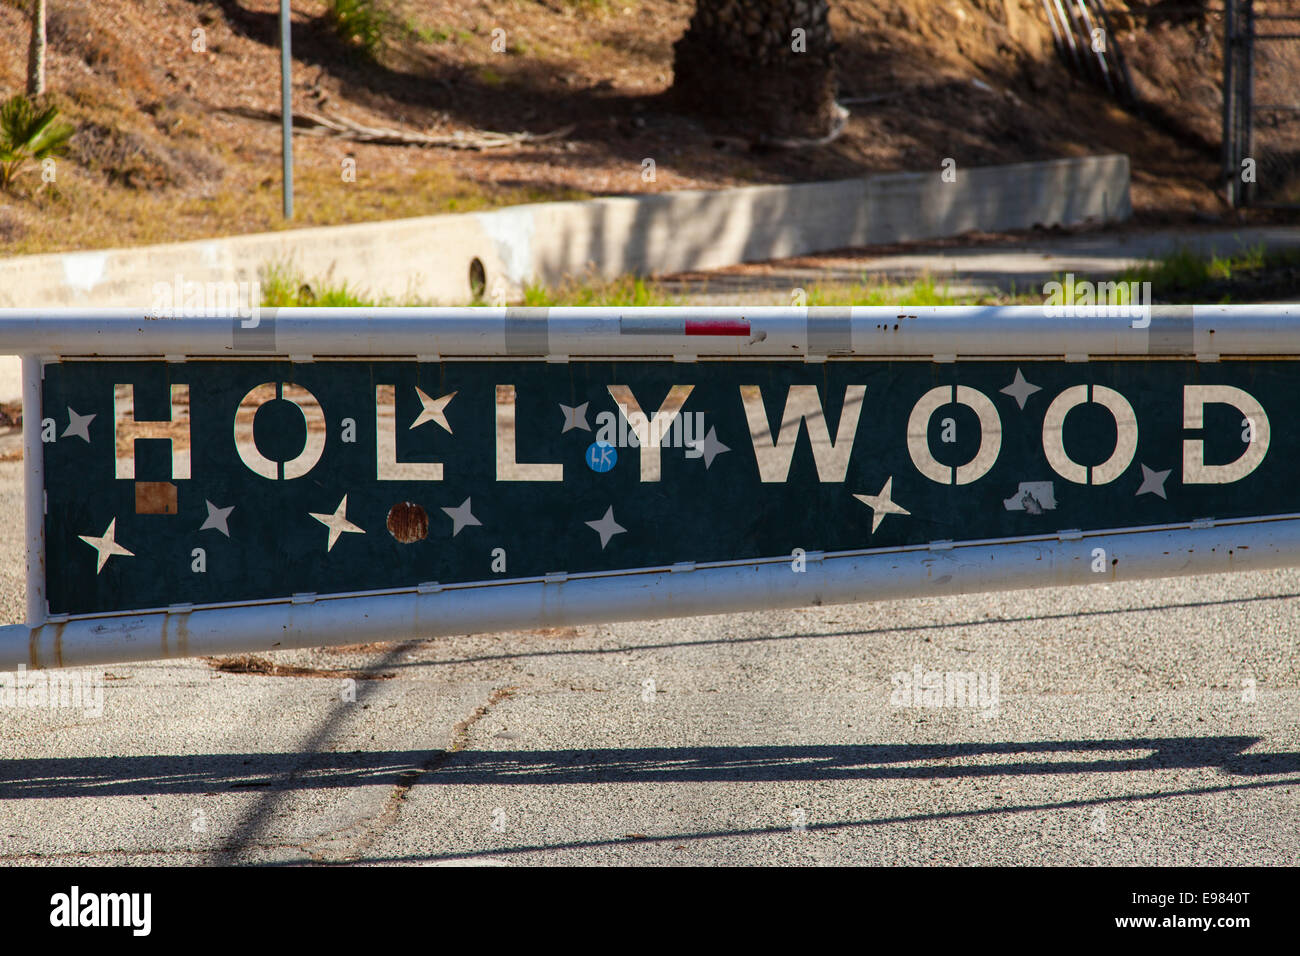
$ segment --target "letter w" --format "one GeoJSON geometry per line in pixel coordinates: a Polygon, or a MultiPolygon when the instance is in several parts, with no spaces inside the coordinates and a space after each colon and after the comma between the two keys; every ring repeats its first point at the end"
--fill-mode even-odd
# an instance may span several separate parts
{"type": "Polygon", "coordinates": [[[793,385],[789,388],[778,438],[773,442],[767,413],[759,386],[739,386],[748,422],[761,479],[765,482],[786,482],[802,423],[806,422],[819,479],[823,482],[841,482],[845,479],[866,389],[864,385],[847,385],[835,440],[831,439],[816,385],[793,385]]]}

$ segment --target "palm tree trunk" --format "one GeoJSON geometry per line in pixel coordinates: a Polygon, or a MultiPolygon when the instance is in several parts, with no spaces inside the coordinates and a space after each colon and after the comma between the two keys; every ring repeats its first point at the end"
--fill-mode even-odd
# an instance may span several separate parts
{"type": "Polygon", "coordinates": [[[675,44],[673,98],[680,107],[689,111],[734,116],[753,124],[760,134],[775,137],[818,137],[826,135],[836,126],[838,111],[835,102],[834,44],[828,18],[829,0],[697,0],[696,10],[685,35],[675,44]]]}
{"type": "Polygon", "coordinates": [[[44,92],[45,84],[46,32],[45,28],[46,14],[46,0],[32,0],[32,20],[29,47],[26,91],[29,96],[37,96],[44,92]]]}

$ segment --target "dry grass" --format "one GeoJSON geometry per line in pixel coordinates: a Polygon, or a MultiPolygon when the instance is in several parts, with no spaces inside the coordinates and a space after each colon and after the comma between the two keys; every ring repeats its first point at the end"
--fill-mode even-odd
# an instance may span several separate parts
{"type": "MultiPolygon", "coordinates": [[[[520,203],[588,198],[584,193],[564,187],[483,185],[458,177],[438,164],[416,169],[400,179],[388,177],[367,182],[363,170],[355,183],[343,182],[339,174],[325,165],[332,144],[298,145],[299,166],[295,186],[295,220],[290,224],[282,219],[282,197],[278,179],[245,175],[238,169],[221,181],[220,188],[178,189],[104,188],[90,172],[63,168],[56,190],[27,190],[18,201],[0,197],[0,246],[7,254],[29,254],[77,248],[90,249],[181,241],[233,234],[470,211],[520,203]]],[[[116,177],[134,182],[158,178],[157,168],[147,166],[139,153],[131,156],[116,177]]]]}

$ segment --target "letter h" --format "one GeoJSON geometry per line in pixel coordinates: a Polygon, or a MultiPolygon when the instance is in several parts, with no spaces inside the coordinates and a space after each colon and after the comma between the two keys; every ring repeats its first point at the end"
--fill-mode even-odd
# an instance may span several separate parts
{"type": "Polygon", "coordinates": [[[189,410],[189,388],[187,384],[172,384],[170,388],[171,400],[170,419],[163,421],[139,421],[135,418],[134,385],[114,385],[114,417],[115,475],[116,479],[135,479],[134,442],[138,439],[164,439],[170,443],[172,460],[171,479],[190,479],[191,473],[189,410]]]}

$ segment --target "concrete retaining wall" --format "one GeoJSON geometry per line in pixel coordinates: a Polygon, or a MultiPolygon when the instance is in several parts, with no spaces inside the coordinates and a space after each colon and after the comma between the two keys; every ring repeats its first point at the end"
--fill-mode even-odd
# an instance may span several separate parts
{"type": "Polygon", "coordinates": [[[833,182],[671,193],[510,207],[483,213],[448,215],[230,237],[153,246],[14,258],[0,263],[0,307],[75,306],[151,306],[153,284],[181,275],[186,282],[253,280],[267,263],[290,263],[304,278],[332,277],[379,296],[441,304],[464,304],[470,296],[469,267],[475,257],[484,265],[489,294],[501,279],[510,294],[531,278],[549,283],[592,267],[603,276],[702,269],[857,245],[953,235],[970,229],[997,230],[1123,219],[1130,215],[1128,157],[1115,155],[956,170],[956,183],[943,183],[938,172],[889,174],[833,182]]]}

